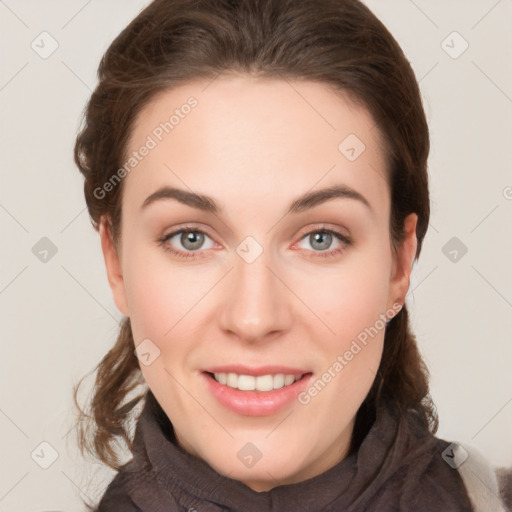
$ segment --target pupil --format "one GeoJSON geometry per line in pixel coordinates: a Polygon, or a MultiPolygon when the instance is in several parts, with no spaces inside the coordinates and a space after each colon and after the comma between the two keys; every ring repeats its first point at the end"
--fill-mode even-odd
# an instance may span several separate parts
{"type": "Polygon", "coordinates": [[[315,244],[319,243],[316,247],[317,249],[328,249],[331,243],[332,239],[332,235],[328,233],[317,233],[311,236],[313,237],[313,238],[311,246],[315,248],[315,244]]]}
{"type": "Polygon", "coordinates": [[[199,233],[195,232],[187,232],[182,234],[181,242],[186,249],[193,250],[198,248],[202,245],[203,239],[203,235],[199,233]]]}

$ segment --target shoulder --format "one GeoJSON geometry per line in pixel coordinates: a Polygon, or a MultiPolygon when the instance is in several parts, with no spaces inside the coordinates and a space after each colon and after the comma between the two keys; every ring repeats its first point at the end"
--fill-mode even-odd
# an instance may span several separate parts
{"type": "Polygon", "coordinates": [[[401,501],[409,503],[418,511],[429,511],[437,509],[455,511],[488,512],[506,512],[510,510],[505,502],[504,486],[499,483],[505,481],[505,475],[501,476],[478,450],[464,443],[451,442],[438,437],[425,428],[417,419],[415,415],[410,415],[404,423],[408,428],[409,435],[403,438],[407,444],[403,452],[400,470],[394,480],[395,493],[401,496],[401,501]]]}
{"type": "Polygon", "coordinates": [[[487,459],[473,446],[466,443],[454,443],[448,445],[443,452],[442,456],[449,466],[457,470],[463,481],[467,493],[475,512],[505,512],[510,510],[511,486],[512,473],[503,468],[499,470],[491,465],[487,459]]]}

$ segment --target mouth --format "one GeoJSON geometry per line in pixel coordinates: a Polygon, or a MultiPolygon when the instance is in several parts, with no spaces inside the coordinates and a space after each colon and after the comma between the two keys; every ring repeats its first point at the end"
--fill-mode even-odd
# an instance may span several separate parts
{"type": "Polygon", "coordinates": [[[268,374],[257,376],[245,374],[239,374],[232,372],[204,372],[211,378],[218,382],[219,384],[243,391],[255,391],[266,392],[287,387],[302,379],[308,373],[290,374],[281,373],[273,374],[268,374]]]}
{"type": "Polygon", "coordinates": [[[240,415],[251,416],[266,416],[274,414],[292,405],[296,402],[298,394],[306,388],[312,377],[313,373],[304,369],[284,367],[269,366],[256,369],[238,366],[209,368],[201,372],[204,377],[207,390],[218,403],[229,410],[240,415]]]}

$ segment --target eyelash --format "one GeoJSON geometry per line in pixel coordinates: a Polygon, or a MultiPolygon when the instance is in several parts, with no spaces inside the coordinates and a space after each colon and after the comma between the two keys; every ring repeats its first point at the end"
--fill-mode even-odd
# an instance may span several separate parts
{"type": "MultiPolygon", "coordinates": [[[[178,258],[186,260],[205,257],[200,249],[195,251],[185,251],[177,250],[165,243],[177,234],[189,232],[203,234],[211,238],[206,231],[192,227],[183,227],[163,236],[156,241],[163,247],[163,249],[171,253],[178,258]]],[[[352,244],[352,240],[348,237],[335,230],[323,226],[312,230],[302,235],[299,241],[301,241],[312,234],[320,233],[332,235],[345,245],[344,246],[329,250],[323,251],[313,251],[315,256],[308,256],[311,258],[326,258],[333,257],[343,252],[346,248],[352,244]]]]}

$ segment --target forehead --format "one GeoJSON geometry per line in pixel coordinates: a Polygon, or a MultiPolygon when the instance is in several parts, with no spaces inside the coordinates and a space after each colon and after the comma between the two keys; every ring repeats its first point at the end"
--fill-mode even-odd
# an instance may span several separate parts
{"type": "Polygon", "coordinates": [[[377,202],[385,202],[387,195],[384,147],[374,120],[367,111],[324,84],[310,81],[266,80],[245,76],[223,76],[212,80],[191,82],[159,93],[138,115],[126,148],[125,162],[132,158],[134,165],[126,178],[124,194],[132,202],[142,203],[145,197],[163,185],[173,185],[229,200],[238,200],[247,204],[264,196],[285,201],[309,189],[342,183],[363,192],[377,202]]]}

